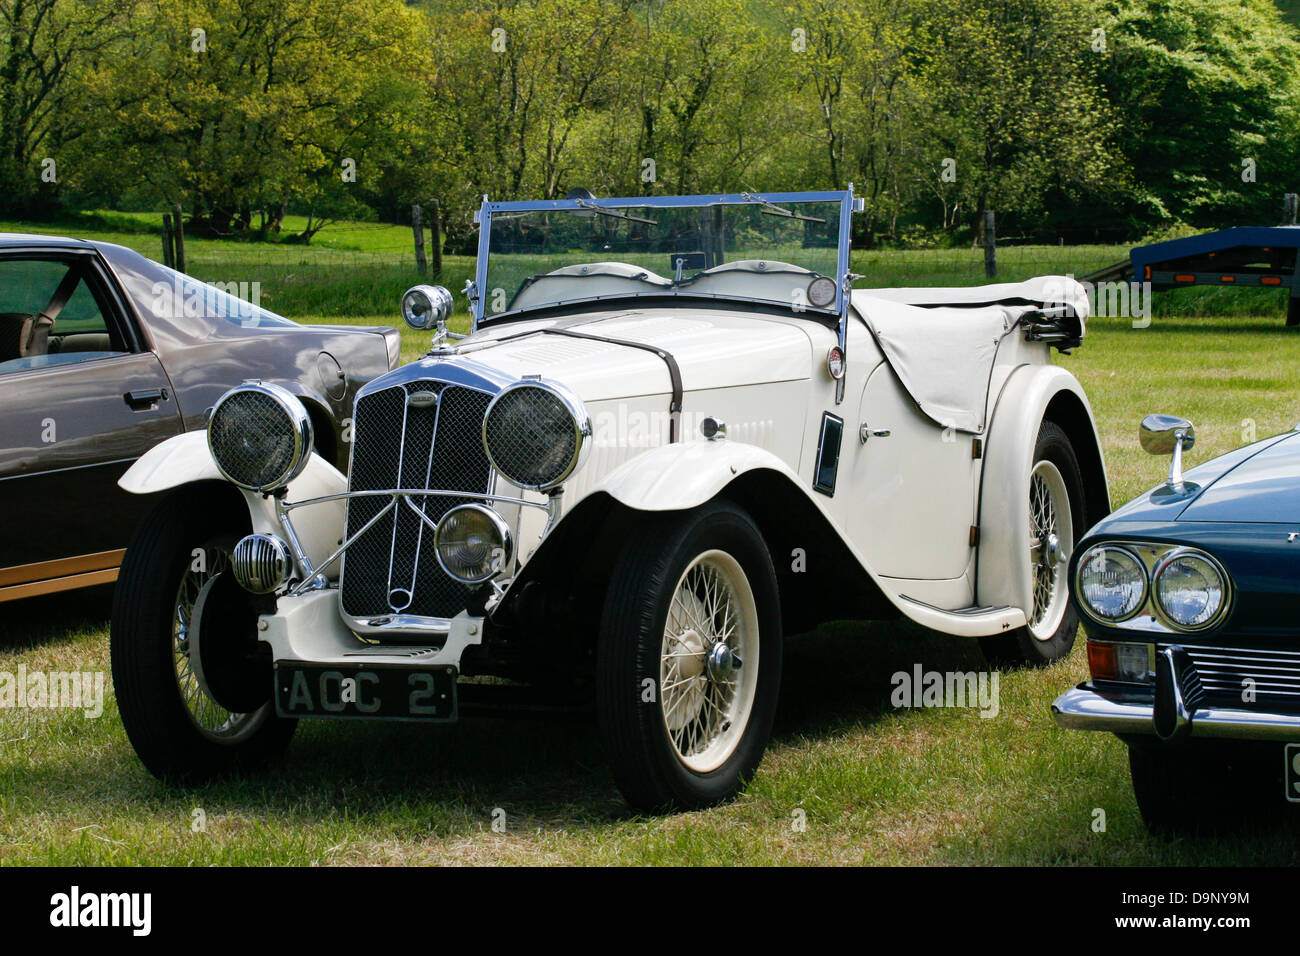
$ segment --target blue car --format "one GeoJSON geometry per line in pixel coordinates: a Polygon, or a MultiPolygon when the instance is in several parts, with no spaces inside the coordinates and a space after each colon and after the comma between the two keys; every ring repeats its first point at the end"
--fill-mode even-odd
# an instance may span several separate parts
{"type": "Polygon", "coordinates": [[[1090,679],[1057,698],[1051,709],[1060,727],[1116,733],[1129,747],[1131,777],[1138,806],[1149,829],[1160,833],[1227,829],[1268,809],[1300,801],[1300,429],[1256,442],[1183,473],[1183,453],[1195,443],[1195,431],[1189,420],[1152,414],[1139,429],[1144,449],[1172,456],[1168,481],[1124,506],[1092,528],[1077,547],[1069,565],[1072,597],[1086,631],[1090,679]]]}

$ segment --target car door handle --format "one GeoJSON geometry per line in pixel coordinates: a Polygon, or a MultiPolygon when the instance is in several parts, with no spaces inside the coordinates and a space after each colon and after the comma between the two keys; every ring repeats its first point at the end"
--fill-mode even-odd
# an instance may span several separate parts
{"type": "Polygon", "coordinates": [[[864,444],[872,437],[884,438],[891,436],[891,430],[886,428],[872,428],[867,423],[863,423],[860,428],[859,432],[860,442],[864,444]]]}
{"type": "Polygon", "coordinates": [[[164,388],[148,388],[129,391],[123,395],[125,403],[135,410],[147,409],[168,398],[168,391],[164,388]]]}

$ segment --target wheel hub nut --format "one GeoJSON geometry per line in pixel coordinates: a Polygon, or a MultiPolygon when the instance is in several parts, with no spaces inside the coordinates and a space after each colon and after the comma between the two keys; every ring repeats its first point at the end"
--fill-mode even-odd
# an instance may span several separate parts
{"type": "Polygon", "coordinates": [[[707,665],[710,677],[716,680],[722,680],[729,679],[732,673],[740,668],[741,660],[724,641],[719,641],[713,645],[708,654],[707,665]]]}
{"type": "Polygon", "coordinates": [[[1051,568],[1063,559],[1061,552],[1059,536],[1054,533],[1050,533],[1046,536],[1042,550],[1042,564],[1047,568],[1051,568]]]}

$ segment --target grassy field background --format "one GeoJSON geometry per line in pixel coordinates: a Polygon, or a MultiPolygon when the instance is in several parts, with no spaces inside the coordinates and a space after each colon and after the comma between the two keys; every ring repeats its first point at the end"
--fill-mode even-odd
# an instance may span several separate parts
{"type": "MultiPolygon", "coordinates": [[[[0,864],[301,864],[478,863],[1295,864],[1300,856],[1291,835],[1265,824],[1233,838],[1161,840],[1146,835],[1130,792],[1124,746],[1111,736],[1060,732],[1047,714],[1051,699],[1086,673],[1081,651],[1045,671],[1001,673],[999,716],[983,720],[975,710],[896,710],[889,704],[891,673],[910,669],[971,670],[984,666],[976,645],[902,625],[840,623],[791,639],[775,738],[757,779],[735,804],[705,812],[646,819],[627,813],[606,769],[592,727],[550,721],[483,721],[433,728],[315,722],[302,724],[284,765],[275,773],[190,791],[162,787],[141,768],[124,736],[111,695],[99,720],[68,712],[0,710],[0,864]],[[1106,814],[1106,832],[1092,829],[1098,809],[1106,814]],[[492,830],[497,810],[504,811],[505,833],[492,830]]],[[[1080,377],[1094,405],[1107,457],[1113,502],[1122,503],[1162,478],[1167,464],[1139,451],[1136,424],[1147,411],[1177,412],[1195,420],[1199,434],[1192,464],[1300,422],[1300,335],[1282,326],[1284,301],[1275,295],[1235,296],[1213,290],[1160,297],[1150,328],[1134,330],[1126,319],[1093,319],[1084,347],[1059,361],[1080,377]]],[[[368,224],[331,226],[310,248],[190,241],[190,271],[204,279],[262,282],[263,304],[301,321],[396,323],[396,297],[415,277],[407,230],[368,224]]],[[[107,621],[112,588],[0,605],[0,669],[107,670],[107,621]]],[[[870,285],[982,282],[980,252],[859,252],[853,264],[870,285]]],[[[1003,279],[1048,272],[1080,274],[1123,257],[1126,249],[1045,247],[1003,250],[1003,279]]],[[[100,214],[93,234],[156,256],[159,243],[145,216],[100,214]]],[[[471,261],[450,259],[444,282],[458,290],[471,261]]],[[[404,359],[420,354],[428,336],[404,330],[404,359]]]]}

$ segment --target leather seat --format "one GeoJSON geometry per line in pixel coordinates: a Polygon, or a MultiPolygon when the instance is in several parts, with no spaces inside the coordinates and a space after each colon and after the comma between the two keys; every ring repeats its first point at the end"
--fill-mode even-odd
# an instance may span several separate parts
{"type": "Polygon", "coordinates": [[[106,333],[82,332],[84,333],[72,333],[50,337],[48,341],[48,353],[53,354],[57,353],[92,352],[107,352],[113,350],[110,334],[106,333]]]}
{"type": "Polygon", "coordinates": [[[17,313],[2,313],[0,317],[0,361],[6,361],[18,358],[47,354],[48,338],[54,322],[46,316],[17,313]]]}

